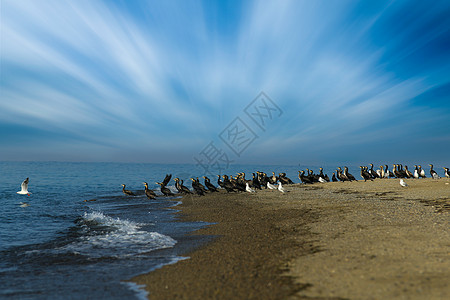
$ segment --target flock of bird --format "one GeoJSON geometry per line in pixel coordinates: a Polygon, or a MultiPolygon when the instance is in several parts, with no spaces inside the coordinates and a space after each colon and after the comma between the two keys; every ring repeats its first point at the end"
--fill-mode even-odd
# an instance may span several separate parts
{"type": "MultiPolygon", "coordinates": [[[[252,174],[252,179],[246,179],[246,173],[239,173],[235,176],[221,175],[217,175],[217,186],[215,186],[207,176],[203,176],[204,181],[203,185],[198,178],[190,178],[192,189],[184,185],[184,181],[179,178],[175,178],[175,187],[179,194],[192,194],[203,195],[210,193],[218,192],[219,187],[227,192],[245,192],[254,193],[256,190],[269,189],[277,190],[285,194],[284,185],[295,184],[292,180],[286,176],[286,173],[279,173],[277,177],[273,171],[271,176],[263,172],[258,171],[252,174]]],[[[360,175],[363,181],[386,178],[399,178],[401,186],[407,187],[407,185],[403,178],[426,178],[425,170],[420,165],[416,165],[413,172],[409,171],[407,165],[398,164],[394,164],[392,170],[389,170],[388,165],[380,166],[380,169],[374,170],[373,163],[368,166],[360,166],[360,175]]],[[[323,173],[323,168],[319,168],[319,173],[315,174],[313,170],[307,169],[298,171],[298,177],[303,184],[323,183],[332,181],[333,182],[357,181],[355,177],[348,172],[348,166],[343,168],[339,167],[333,172],[331,180],[328,175],[323,173]]],[[[160,187],[161,193],[165,196],[172,196],[176,195],[167,187],[172,177],[172,174],[167,174],[162,182],[156,182],[160,187]]],[[[149,189],[148,183],[144,182],[145,194],[149,199],[155,199],[157,195],[154,190],[149,189]]],[[[429,173],[432,179],[436,179],[440,178],[431,163],[429,173]]],[[[123,193],[128,196],[135,196],[135,193],[127,189],[124,183],[122,188],[123,193]]],[[[445,177],[450,178],[450,169],[443,167],[445,177]]]]}
{"type": "MultiPolygon", "coordinates": [[[[260,190],[263,188],[276,189],[284,193],[285,191],[282,185],[284,183],[289,184],[293,184],[292,180],[286,177],[286,173],[281,173],[276,177],[274,172],[272,177],[268,177],[264,172],[257,172],[258,175],[253,174],[253,180],[245,180],[245,173],[240,173],[236,176],[218,175],[217,188],[207,176],[203,176],[204,181],[203,185],[198,178],[190,178],[192,189],[191,189],[184,185],[184,181],[178,177],[174,179],[176,188],[179,194],[191,194],[204,195],[211,192],[211,193],[218,192],[220,187],[228,192],[255,192],[255,188],[260,190]],[[278,182],[278,185],[274,185],[278,182]]],[[[171,174],[167,174],[162,182],[155,182],[160,186],[160,190],[163,196],[173,196],[175,195],[167,186],[173,176],[171,174]]],[[[154,199],[158,196],[153,190],[149,189],[148,183],[144,181],[144,192],[147,198],[154,199]]],[[[122,192],[128,196],[137,196],[134,192],[126,189],[126,185],[122,183],[122,192]]]]}
{"type": "MultiPolygon", "coordinates": [[[[235,176],[222,175],[217,175],[217,187],[213,185],[207,176],[203,176],[204,184],[202,184],[198,178],[191,178],[191,182],[192,190],[185,186],[183,180],[179,178],[175,178],[175,187],[179,194],[193,194],[204,195],[209,192],[213,193],[218,192],[218,188],[222,188],[228,192],[246,192],[253,193],[257,190],[268,189],[278,190],[283,193],[286,192],[283,185],[295,184],[292,180],[286,176],[286,173],[279,173],[277,177],[273,171],[270,177],[264,172],[257,171],[256,173],[252,173],[252,179],[246,179],[246,173],[239,173],[235,176]]],[[[380,169],[374,170],[371,163],[370,168],[367,166],[360,166],[360,175],[364,181],[380,178],[400,178],[400,185],[406,187],[407,183],[402,179],[407,178],[413,178],[418,179],[427,177],[425,171],[420,165],[415,165],[412,173],[406,165],[398,164],[394,164],[392,171],[388,169],[388,165],[381,165],[380,169]]],[[[332,174],[331,181],[327,174],[323,174],[323,168],[319,168],[319,173],[315,174],[312,170],[306,168],[306,175],[304,170],[298,171],[298,177],[303,184],[311,184],[319,182],[356,181],[355,177],[349,173],[348,168],[345,166],[343,170],[340,166],[332,174]]],[[[161,193],[165,196],[173,196],[175,195],[167,186],[172,178],[172,174],[167,174],[162,182],[156,182],[160,187],[161,193]]],[[[158,196],[153,190],[149,188],[148,183],[144,182],[144,191],[147,198],[154,199],[158,196]]],[[[21,185],[21,190],[16,193],[30,196],[28,189],[29,178],[26,178],[21,185]]],[[[430,168],[429,173],[432,179],[439,179],[440,177],[434,169],[433,165],[429,164],[430,168]]],[[[137,196],[134,192],[126,189],[126,185],[122,184],[122,192],[128,196],[137,196]]],[[[450,178],[450,172],[449,168],[443,167],[445,177],[450,178]]]]}

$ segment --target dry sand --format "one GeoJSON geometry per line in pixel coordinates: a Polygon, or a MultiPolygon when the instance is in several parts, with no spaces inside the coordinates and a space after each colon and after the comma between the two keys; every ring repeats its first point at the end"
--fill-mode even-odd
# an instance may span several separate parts
{"type": "Polygon", "coordinates": [[[181,206],[181,219],[206,221],[215,223],[193,234],[218,236],[213,241],[186,255],[188,259],[132,279],[137,283],[146,285],[150,299],[450,299],[450,240],[449,223],[450,201],[450,181],[446,179],[435,180],[429,179],[407,180],[408,188],[402,188],[397,178],[370,182],[351,182],[285,186],[288,193],[283,194],[275,190],[265,190],[252,194],[227,194],[223,192],[202,197],[185,197],[181,206]]]}

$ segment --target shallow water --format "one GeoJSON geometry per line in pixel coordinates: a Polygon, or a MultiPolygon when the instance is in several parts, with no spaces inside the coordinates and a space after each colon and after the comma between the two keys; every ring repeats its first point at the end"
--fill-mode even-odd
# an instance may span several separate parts
{"type": "MultiPolygon", "coordinates": [[[[143,194],[143,181],[147,180],[152,188],[156,188],[154,181],[163,179],[168,165],[97,163],[21,162],[0,162],[1,173],[0,254],[0,298],[40,299],[59,298],[83,298],[87,296],[94,298],[137,298],[142,292],[136,286],[120,283],[124,280],[180,259],[180,251],[202,241],[182,238],[188,233],[205,225],[201,222],[175,222],[173,210],[167,209],[179,203],[179,198],[159,197],[155,200],[148,200],[143,194]],[[30,178],[29,186],[30,196],[15,194],[20,188],[20,184],[26,177],[30,178]],[[127,184],[127,189],[135,190],[139,196],[129,197],[122,194],[121,183],[127,184]],[[22,202],[29,203],[28,207],[21,207],[22,202]]],[[[185,167],[177,166],[180,173],[185,167]]]]}
{"type": "MultiPolygon", "coordinates": [[[[201,222],[178,222],[171,208],[181,201],[180,197],[159,197],[155,200],[148,200],[143,193],[143,182],[148,181],[150,188],[157,189],[156,181],[161,181],[168,172],[183,179],[188,187],[189,177],[203,176],[202,169],[191,165],[119,163],[12,162],[0,162],[0,199],[2,206],[0,213],[0,298],[23,299],[49,299],[85,298],[106,299],[135,299],[145,297],[145,293],[140,287],[124,281],[136,275],[148,272],[183,258],[179,256],[209,239],[186,234],[207,225],[201,222]],[[21,183],[26,177],[30,177],[29,188],[30,196],[17,194],[21,183]],[[135,197],[124,196],[121,183],[127,184],[127,188],[138,193],[135,197]],[[27,208],[20,205],[24,202],[28,203],[27,208]]],[[[247,179],[257,170],[271,172],[285,172],[295,182],[300,182],[296,176],[300,166],[270,166],[232,165],[226,174],[235,174],[239,171],[247,172],[247,179]]],[[[216,178],[210,180],[215,184],[216,178]]]]}

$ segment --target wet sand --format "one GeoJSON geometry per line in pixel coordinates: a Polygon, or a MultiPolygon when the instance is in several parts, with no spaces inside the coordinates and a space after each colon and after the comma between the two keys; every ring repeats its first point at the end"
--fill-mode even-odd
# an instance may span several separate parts
{"type": "Polygon", "coordinates": [[[218,236],[213,241],[186,255],[189,259],[183,260],[145,275],[134,277],[133,282],[146,285],[150,299],[450,299],[450,233],[449,229],[450,195],[450,179],[433,179],[407,180],[408,188],[402,188],[396,179],[370,181],[285,186],[287,193],[283,194],[275,190],[263,190],[254,194],[242,193],[224,193],[210,194],[204,197],[190,196],[184,198],[179,213],[181,219],[206,221],[214,224],[192,234],[218,236]]]}

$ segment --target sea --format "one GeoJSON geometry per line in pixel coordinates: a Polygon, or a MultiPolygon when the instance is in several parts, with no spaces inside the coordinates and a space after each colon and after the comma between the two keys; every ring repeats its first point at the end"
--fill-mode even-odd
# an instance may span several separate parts
{"type": "MultiPolygon", "coordinates": [[[[183,179],[186,186],[191,187],[189,177],[203,177],[205,170],[193,164],[96,163],[68,162],[0,162],[0,295],[0,299],[146,299],[148,295],[143,287],[129,281],[136,275],[147,273],[166,265],[188,258],[186,254],[214,238],[189,234],[210,224],[200,220],[196,222],[181,221],[176,213],[176,206],[184,200],[181,196],[165,197],[160,194],[156,181],[162,181],[167,174],[183,179]],[[152,200],[146,199],[143,182],[148,182],[149,186],[162,196],[152,200]],[[28,195],[18,195],[22,181],[29,177],[28,195]],[[127,196],[122,193],[122,183],[137,196],[127,196]]],[[[224,173],[232,176],[239,172],[246,172],[249,179],[253,171],[263,171],[269,174],[283,172],[295,182],[299,182],[296,172],[306,166],[242,165],[230,165],[224,173]]],[[[167,186],[175,192],[174,180],[167,186]]],[[[217,177],[210,179],[215,185],[217,177]]],[[[312,166],[313,170],[318,171],[318,167],[312,166]]]]}

